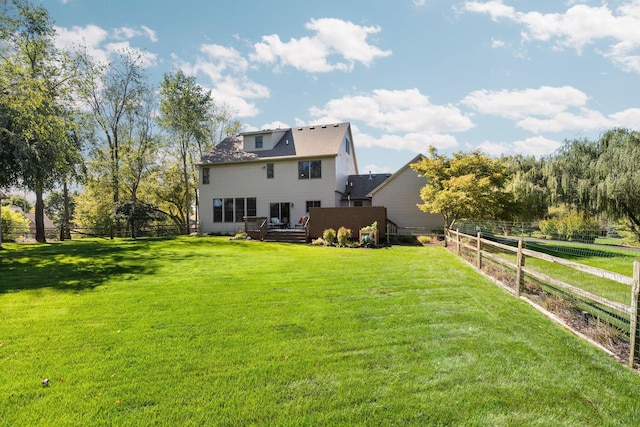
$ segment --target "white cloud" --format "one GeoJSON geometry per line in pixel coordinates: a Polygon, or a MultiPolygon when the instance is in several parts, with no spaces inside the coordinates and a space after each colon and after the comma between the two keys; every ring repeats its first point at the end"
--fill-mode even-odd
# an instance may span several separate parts
{"type": "Polygon", "coordinates": [[[276,121],[272,122],[263,124],[261,129],[285,129],[290,128],[292,127],[283,122],[279,121],[276,121]]]}
{"type": "Polygon", "coordinates": [[[578,130],[591,131],[614,127],[636,127],[640,119],[640,109],[631,109],[607,115],[587,107],[589,97],[583,92],[570,86],[556,87],[543,86],[537,89],[513,90],[515,91],[502,90],[498,91],[480,90],[472,92],[460,102],[480,113],[514,120],[516,127],[538,134],[549,132],[556,133],[571,130],[578,130]]]}
{"type": "Polygon", "coordinates": [[[146,37],[153,41],[154,37],[149,33],[153,31],[144,26],[142,31],[125,27],[115,29],[110,32],[102,28],[95,25],[88,25],[84,27],[76,26],[69,28],[54,26],[56,33],[55,43],[58,48],[69,51],[74,51],[84,48],[89,55],[99,62],[107,62],[114,53],[122,51],[129,51],[140,57],[143,67],[151,67],[157,65],[158,61],[157,54],[132,46],[130,40],[137,37],[146,37]]]}
{"type": "Polygon", "coordinates": [[[391,173],[396,172],[390,169],[390,167],[375,165],[377,164],[369,164],[360,169],[360,173],[362,174],[372,172],[370,173],[376,174],[391,173]]]}
{"type": "Polygon", "coordinates": [[[505,41],[497,39],[492,39],[492,48],[496,49],[503,48],[507,46],[507,44],[505,41]]]}
{"type": "Polygon", "coordinates": [[[549,139],[540,136],[536,136],[520,141],[516,141],[514,145],[516,152],[531,155],[538,157],[553,153],[555,151],[562,145],[560,142],[549,139]]]}
{"type": "Polygon", "coordinates": [[[542,86],[537,89],[514,90],[514,91],[505,90],[493,91],[484,89],[472,92],[463,99],[461,103],[468,106],[481,113],[514,119],[535,115],[549,116],[560,113],[571,107],[582,107],[587,103],[588,97],[585,93],[570,86],[556,87],[542,86]]]}
{"type": "Polygon", "coordinates": [[[254,103],[249,100],[270,98],[270,90],[265,86],[255,82],[248,78],[246,74],[249,68],[249,63],[236,49],[215,44],[204,44],[199,48],[202,55],[197,57],[193,63],[186,62],[174,56],[176,62],[181,70],[187,74],[195,76],[203,75],[209,78],[211,88],[215,101],[227,105],[239,117],[254,117],[261,112],[254,103]]]}
{"type": "Polygon", "coordinates": [[[624,3],[614,11],[605,3],[600,6],[591,6],[575,1],[568,2],[570,7],[563,13],[519,12],[512,7],[505,5],[503,0],[493,0],[489,1],[466,1],[463,7],[465,11],[487,14],[495,21],[505,19],[515,22],[523,26],[522,36],[525,41],[535,40],[552,43],[554,49],[573,48],[580,54],[586,46],[605,41],[614,40],[607,51],[595,50],[602,54],[623,70],[640,73],[640,60],[638,56],[640,49],[640,1],[632,0],[624,3]]]}
{"type": "Polygon", "coordinates": [[[345,97],[331,100],[322,108],[313,107],[310,111],[311,116],[317,119],[323,118],[327,123],[348,120],[356,120],[364,122],[371,127],[389,132],[408,133],[422,133],[430,135],[451,132],[459,132],[471,129],[474,125],[468,116],[464,115],[457,107],[450,105],[439,105],[431,104],[428,97],[420,93],[419,89],[397,90],[376,89],[370,93],[345,97]]]}
{"type": "Polygon", "coordinates": [[[316,34],[311,37],[293,38],[284,43],[277,34],[263,36],[261,42],[254,44],[254,52],[250,57],[252,61],[263,63],[275,64],[276,70],[285,66],[291,66],[299,70],[309,72],[351,71],[358,62],[368,67],[374,60],[391,55],[391,50],[383,50],[368,43],[367,39],[369,35],[378,33],[382,30],[377,26],[360,26],[348,21],[332,18],[313,19],[304,26],[316,34]],[[330,62],[331,56],[337,56],[343,59],[336,62],[330,62]]]}

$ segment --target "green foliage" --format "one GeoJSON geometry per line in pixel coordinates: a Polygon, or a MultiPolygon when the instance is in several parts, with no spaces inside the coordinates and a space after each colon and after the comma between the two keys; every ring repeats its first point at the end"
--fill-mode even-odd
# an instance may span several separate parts
{"type": "Polygon", "coordinates": [[[419,235],[417,238],[417,239],[420,243],[424,245],[429,244],[432,242],[432,238],[431,236],[419,235]]]}
{"type": "Polygon", "coordinates": [[[246,232],[242,231],[238,231],[234,236],[229,239],[232,240],[247,240],[249,236],[248,236],[246,232]]]}
{"type": "Polygon", "coordinates": [[[5,206],[1,211],[2,240],[7,241],[14,240],[29,232],[29,227],[30,221],[18,212],[14,212],[5,206]]]}
{"type": "Polygon", "coordinates": [[[377,221],[374,221],[371,225],[360,228],[363,233],[369,233],[373,232],[377,230],[377,221]]]}
{"type": "Polygon", "coordinates": [[[2,206],[13,206],[20,207],[25,213],[29,213],[33,211],[33,204],[25,197],[20,195],[14,194],[10,194],[7,199],[2,199],[2,206]]]}
{"type": "Polygon", "coordinates": [[[336,232],[333,228],[329,228],[323,231],[323,241],[324,239],[326,245],[332,245],[335,243],[336,237],[336,232]]]}
{"type": "Polygon", "coordinates": [[[505,190],[507,175],[505,164],[501,161],[492,159],[484,155],[478,150],[467,153],[461,152],[454,153],[452,158],[437,154],[435,147],[430,147],[430,157],[424,157],[419,161],[411,166],[420,176],[426,178],[426,184],[421,190],[420,195],[424,203],[417,206],[422,210],[426,212],[441,214],[447,229],[455,219],[497,219],[508,215],[509,209],[513,203],[511,194],[505,190]]]}
{"type": "Polygon", "coordinates": [[[578,241],[587,243],[588,242],[593,243],[599,234],[599,224],[579,213],[575,212],[571,212],[560,217],[543,220],[538,223],[541,232],[546,236],[556,240],[578,241]]]}
{"type": "Polygon", "coordinates": [[[501,161],[505,163],[507,170],[508,179],[506,185],[506,190],[512,195],[513,203],[509,209],[512,219],[519,221],[534,221],[545,217],[551,202],[551,196],[544,173],[545,167],[547,160],[543,158],[539,160],[532,156],[526,157],[519,155],[514,156],[502,157],[501,161]]]}
{"type": "Polygon", "coordinates": [[[95,233],[101,235],[109,235],[113,222],[113,202],[112,195],[109,191],[104,191],[104,187],[100,181],[95,181],[91,180],[85,185],[84,192],[73,198],[76,206],[74,217],[74,222],[77,227],[88,233],[95,233]]]}
{"type": "Polygon", "coordinates": [[[352,233],[350,229],[348,229],[343,226],[338,229],[337,234],[337,241],[339,246],[342,247],[346,247],[348,246],[348,242],[351,237],[352,233]]]}
{"type": "Polygon", "coordinates": [[[602,215],[614,220],[625,219],[629,230],[640,239],[640,175],[637,168],[640,163],[640,132],[623,129],[613,129],[606,132],[595,142],[585,139],[567,141],[546,169],[549,185],[556,200],[564,202],[589,215],[602,215]]]}

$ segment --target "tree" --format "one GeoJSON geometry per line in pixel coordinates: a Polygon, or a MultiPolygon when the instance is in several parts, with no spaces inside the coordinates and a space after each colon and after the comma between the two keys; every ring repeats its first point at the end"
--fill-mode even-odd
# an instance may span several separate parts
{"type": "MultiPolygon", "coordinates": [[[[126,149],[122,145],[127,141],[123,134],[134,128],[127,120],[135,116],[148,93],[149,89],[146,83],[146,76],[142,67],[142,60],[141,56],[130,51],[121,51],[116,54],[114,60],[107,64],[95,63],[91,57],[86,53],[82,55],[82,67],[84,74],[85,85],[80,89],[80,95],[91,109],[93,119],[104,139],[100,141],[98,151],[99,155],[105,155],[109,173],[113,215],[115,219],[115,210],[120,201],[122,153],[126,149]]],[[[113,238],[113,229],[111,234],[113,238]]]]}
{"type": "Polygon", "coordinates": [[[558,200],[566,203],[589,215],[602,215],[612,219],[624,219],[633,234],[640,240],[640,132],[617,128],[607,131],[596,142],[585,139],[566,141],[564,146],[556,153],[552,162],[546,169],[550,188],[558,200]]]}
{"type": "Polygon", "coordinates": [[[196,181],[194,164],[200,160],[202,150],[201,146],[206,141],[211,118],[212,99],[210,91],[206,91],[196,83],[195,79],[179,71],[165,74],[160,89],[160,124],[170,135],[170,145],[174,148],[180,162],[182,170],[183,187],[182,192],[184,200],[183,207],[184,211],[181,215],[185,220],[183,232],[188,235],[190,231],[191,202],[190,185],[196,181]]]}
{"type": "Polygon", "coordinates": [[[33,207],[32,203],[25,197],[20,195],[15,194],[11,194],[6,198],[2,200],[2,205],[5,206],[9,205],[10,206],[16,206],[22,208],[23,212],[28,213],[32,211],[33,207]]]}
{"type": "Polygon", "coordinates": [[[446,228],[449,228],[455,219],[494,219],[499,218],[506,214],[512,202],[510,195],[504,188],[507,177],[505,166],[501,161],[492,159],[484,155],[478,150],[467,153],[461,152],[454,153],[452,159],[438,154],[434,147],[429,147],[429,157],[424,157],[416,163],[410,165],[419,175],[427,179],[427,183],[422,187],[420,195],[424,203],[417,206],[422,210],[431,213],[438,213],[442,215],[446,228]]]}
{"type": "Polygon", "coordinates": [[[526,157],[520,155],[504,157],[500,160],[506,165],[508,178],[506,188],[512,195],[514,203],[511,213],[516,220],[525,221],[532,221],[544,218],[547,214],[551,196],[544,173],[544,168],[546,163],[546,159],[537,159],[532,156],[526,157]]]}
{"type": "Polygon", "coordinates": [[[0,29],[2,56],[0,67],[0,83],[3,93],[4,135],[2,152],[6,154],[13,172],[7,174],[6,167],[2,167],[2,185],[18,183],[36,193],[35,211],[36,241],[45,242],[43,194],[64,178],[72,163],[79,161],[80,146],[69,138],[69,132],[73,127],[72,112],[68,109],[75,68],[71,60],[54,46],[53,39],[55,33],[52,21],[45,8],[34,6],[25,0],[14,0],[8,13],[2,16],[2,25],[0,29]]]}

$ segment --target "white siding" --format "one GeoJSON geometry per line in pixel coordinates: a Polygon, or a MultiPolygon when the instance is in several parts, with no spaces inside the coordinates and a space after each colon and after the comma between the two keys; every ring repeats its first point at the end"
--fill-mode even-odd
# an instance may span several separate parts
{"type": "Polygon", "coordinates": [[[423,227],[431,229],[438,228],[442,228],[444,224],[441,215],[437,214],[429,214],[420,210],[416,205],[422,203],[420,196],[420,189],[426,184],[425,179],[418,176],[416,172],[407,167],[401,170],[394,175],[373,194],[372,201],[372,206],[385,206],[387,209],[387,218],[395,223],[400,227],[423,227]]]}

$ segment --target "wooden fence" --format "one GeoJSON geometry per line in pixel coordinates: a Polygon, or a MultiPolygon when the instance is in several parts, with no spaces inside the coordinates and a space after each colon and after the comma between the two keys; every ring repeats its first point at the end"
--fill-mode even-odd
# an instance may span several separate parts
{"type": "MultiPolygon", "coordinates": [[[[601,269],[577,263],[543,253],[525,249],[523,244],[523,240],[519,238],[517,247],[483,238],[480,232],[475,236],[461,233],[457,230],[446,230],[446,239],[450,244],[450,248],[456,251],[457,255],[462,256],[463,248],[470,251],[474,254],[473,265],[482,272],[484,259],[489,260],[515,272],[515,283],[513,287],[504,287],[519,297],[524,297],[525,283],[525,276],[532,278],[576,299],[586,302],[594,303],[616,313],[622,318],[628,320],[629,328],[629,352],[628,363],[630,367],[634,367],[635,363],[640,361],[640,307],[639,303],[640,285],[640,260],[634,260],[633,277],[627,276],[601,269]],[[630,287],[630,305],[610,300],[542,273],[526,267],[526,257],[535,258],[554,263],[600,278],[609,280],[626,285],[630,287]],[[516,255],[515,263],[496,254],[496,250],[502,251],[516,255]]],[[[531,299],[527,298],[531,302],[535,304],[531,299]]]]}

